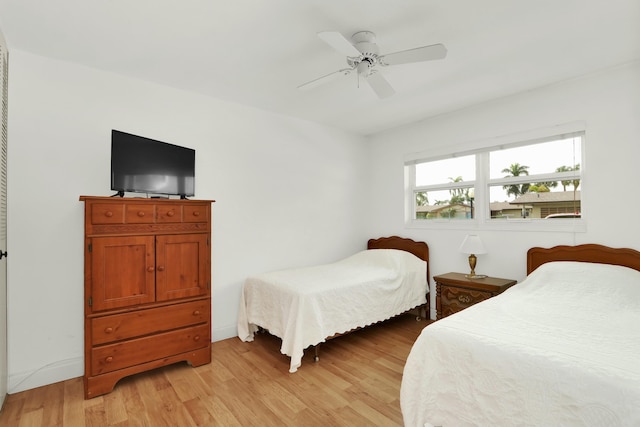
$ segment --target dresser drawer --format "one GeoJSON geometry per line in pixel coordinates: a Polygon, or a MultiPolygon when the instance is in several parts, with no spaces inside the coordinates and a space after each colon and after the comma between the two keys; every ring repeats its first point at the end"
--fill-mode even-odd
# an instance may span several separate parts
{"type": "Polygon", "coordinates": [[[210,345],[210,326],[208,323],[203,325],[190,327],[172,331],[92,348],[91,353],[91,375],[97,375],[121,369],[139,364],[206,347],[210,345]]]}
{"type": "Polygon", "coordinates": [[[158,223],[177,223],[182,222],[182,218],[183,205],[157,205],[157,219],[158,223]]]}
{"type": "Polygon", "coordinates": [[[210,302],[205,300],[154,308],[127,313],[118,314],[95,318],[91,319],[92,341],[93,346],[151,334],[172,329],[208,322],[210,318],[210,302]]]}
{"type": "Polygon", "coordinates": [[[120,224],[124,223],[125,203],[93,203],[91,206],[91,224],[120,224]]]}
{"type": "Polygon", "coordinates": [[[208,219],[208,206],[199,206],[185,205],[183,208],[184,217],[183,218],[184,222],[206,222],[208,219]]]}
{"type": "Polygon", "coordinates": [[[129,204],[126,206],[125,217],[127,223],[155,223],[155,205],[143,204],[137,205],[129,204]]]}

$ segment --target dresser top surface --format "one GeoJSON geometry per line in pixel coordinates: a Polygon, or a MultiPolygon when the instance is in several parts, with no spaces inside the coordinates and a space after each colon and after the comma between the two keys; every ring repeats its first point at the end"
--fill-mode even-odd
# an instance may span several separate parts
{"type": "Polygon", "coordinates": [[[92,196],[83,196],[78,197],[81,202],[92,201],[104,203],[156,203],[154,204],[163,203],[182,203],[186,204],[193,203],[214,203],[215,200],[185,199],[158,197],[124,197],[92,196]]]}

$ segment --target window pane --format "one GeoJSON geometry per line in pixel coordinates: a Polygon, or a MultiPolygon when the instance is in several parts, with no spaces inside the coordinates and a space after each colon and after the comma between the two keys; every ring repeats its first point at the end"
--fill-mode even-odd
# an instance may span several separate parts
{"type": "Polygon", "coordinates": [[[575,170],[579,165],[581,157],[581,136],[571,138],[495,151],[490,152],[490,178],[494,179],[510,176],[533,175],[575,170]]]}
{"type": "Polygon", "coordinates": [[[453,220],[460,219],[471,219],[475,208],[473,205],[473,200],[470,196],[470,188],[456,188],[456,189],[433,191],[419,192],[415,193],[416,201],[416,205],[415,219],[449,219],[453,220]]]}
{"type": "Polygon", "coordinates": [[[466,156],[446,159],[417,164],[415,167],[416,173],[416,186],[430,185],[464,181],[475,181],[475,155],[466,156]]]}
{"type": "Polygon", "coordinates": [[[525,218],[534,219],[560,219],[581,218],[581,194],[580,190],[562,191],[528,192],[515,198],[513,194],[507,195],[503,186],[490,186],[490,192],[491,196],[490,209],[492,219],[521,219],[525,218]]]}
{"type": "Polygon", "coordinates": [[[580,217],[581,209],[580,193],[579,189],[581,182],[579,178],[582,140],[581,136],[490,152],[490,178],[496,179],[531,176],[531,181],[508,182],[501,185],[493,185],[489,186],[490,202],[490,217],[494,219],[506,218],[561,219],[580,217]],[[557,174],[572,172],[577,172],[578,177],[561,179],[557,174]],[[544,179],[535,177],[545,174],[544,179]]]}

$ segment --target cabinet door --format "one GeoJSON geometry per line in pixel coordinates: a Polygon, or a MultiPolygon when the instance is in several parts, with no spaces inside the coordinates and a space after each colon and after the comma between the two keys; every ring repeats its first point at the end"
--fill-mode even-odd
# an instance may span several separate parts
{"type": "Polygon", "coordinates": [[[156,297],[158,301],[205,295],[209,292],[210,270],[210,251],[206,234],[188,234],[184,235],[164,235],[156,237],[156,297]]]}
{"type": "Polygon", "coordinates": [[[129,237],[101,237],[91,239],[91,250],[92,310],[97,311],[142,304],[155,301],[154,236],[131,236],[129,237]]]}

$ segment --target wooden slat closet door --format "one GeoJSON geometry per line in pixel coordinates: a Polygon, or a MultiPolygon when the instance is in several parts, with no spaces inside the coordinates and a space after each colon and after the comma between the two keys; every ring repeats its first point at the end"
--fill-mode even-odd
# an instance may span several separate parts
{"type": "Polygon", "coordinates": [[[0,250],[2,254],[0,261],[0,409],[7,394],[8,382],[7,351],[7,265],[6,257],[7,233],[7,158],[8,136],[7,128],[8,124],[8,50],[3,36],[0,30],[0,125],[1,129],[0,134],[0,250]]]}

